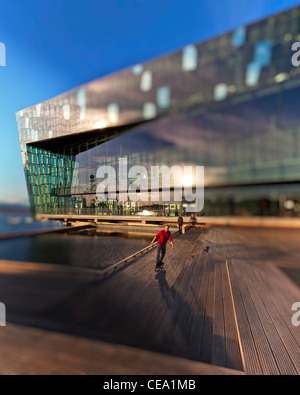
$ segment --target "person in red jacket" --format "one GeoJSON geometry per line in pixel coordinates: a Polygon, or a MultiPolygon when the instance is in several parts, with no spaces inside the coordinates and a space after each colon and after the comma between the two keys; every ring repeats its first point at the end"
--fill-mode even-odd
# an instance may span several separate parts
{"type": "Polygon", "coordinates": [[[160,231],[155,237],[151,243],[152,245],[157,241],[158,245],[157,252],[156,264],[156,268],[159,268],[163,266],[163,260],[165,256],[166,252],[166,245],[169,240],[170,242],[174,251],[174,247],[173,240],[171,234],[169,225],[166,225],[164,230],[160,231]]]}

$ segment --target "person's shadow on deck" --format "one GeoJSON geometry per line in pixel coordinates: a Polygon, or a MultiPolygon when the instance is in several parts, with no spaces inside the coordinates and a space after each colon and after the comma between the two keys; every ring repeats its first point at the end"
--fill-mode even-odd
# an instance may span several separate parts
{"type": "MultiPolygon", "coordinates": [[[[158,281],[162,298],[169,312],[172,322],[172,326],[163,324],[160,330],[160,340],[168,349],[171,346],[173,352],[179,356],[208,363],[212,363],[212,349],[213,323],[204,314],[200,314],[193,311],[188,301],[184,298],[179,289],[176,289],[176,285],[169,286],[166,276],[166,271],[163,270],[157,273],[155,277],[158,281]],[[207,339],[202,338],[207,335],[207,339]]],[[[201,304],[200,300],[197,300],[199,311],[205,312],[205,308],[201,304]]],[[[193,289],[193,299],[198,299],[198,296],[193,289]]]]}
{"type": "Polygon", "coordinates": [[[162,298],[166,304],[166,305],[169,311],[171,307],[176,295],[176,291],[174,287],[173,286],[170,288],[168,283],[166,279],[166,270],[162,270],[156,273],[155,277],[158,281],[162,298]]]}
{"type": "MultiPolygon", "coordinates": [[[[218,354],[226,349],[225,338],[214,334],[214,326],[213,319],[206,314],[206,310],[207,306],[203,306],[202,302],[199,298],[199,290],[192,287],[188,288],[192,294],[189,299],[190,303],[180,290],[180,285],[176,285],[176,280],[170,288],[166,276],[166,271],[164,270],[157,273],[155,277],[158,281],[160,291],[162,298],[169,312],[172,324],[167,319],[163,322],[159,332],[159,340],[165,347],[172,348],[172,352],[182,357],[207,363],[214,363],[215,359],[214,355],[218,354]]],[[[226,362],[226,356],[222,355],[223,362],[217,364],[221,366],[226,366],[229,361],[226,362]]],[[[210,270],[214,269],[213,265],[210,270]]],[[[227,338],[227,342],[231,341],[227,338]]]]}

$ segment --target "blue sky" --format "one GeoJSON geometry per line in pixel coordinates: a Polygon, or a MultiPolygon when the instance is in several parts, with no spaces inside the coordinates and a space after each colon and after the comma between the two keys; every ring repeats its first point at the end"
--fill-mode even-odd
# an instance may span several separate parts
{"type": "Polygon", "coordinates": [[[179,48],[189,43],[203,40],[232,29],[242,24],[250,23],[269,15],[299,4],[299,1],[285,0],[118,0],[2,0],[0,7],[0,41],[6,45],[6,67],[0,67],[0,201],[27,201],[27,193],[21,160],[15,118],[15,112],[48,99],[93,79],[142,61],[161,55],[179,48]]]}

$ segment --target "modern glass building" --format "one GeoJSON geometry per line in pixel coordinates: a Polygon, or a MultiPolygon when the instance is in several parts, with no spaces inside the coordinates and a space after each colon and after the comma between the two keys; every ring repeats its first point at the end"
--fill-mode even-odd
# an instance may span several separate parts
{"type": "Polygon", "coordinates": [[[300,215],[300,68],[292,65],[292,44],[300,39],[300,6],[201,43],[188,45],[179,51],[157,59],[137,65],[87,84],[16,114],[21,150],[33,213],[56,214],[128,215],[144,214],[173,216],[185,211],[187,202],[161,202],[107,200],[101,203],[96,197],[97,169],[103,165],[117,166],[119,158],[127,158],[128,166],[143,165],[150,171],[151,166],[197,165],[205,167],[205,207],[199,215],[300,215]]]}

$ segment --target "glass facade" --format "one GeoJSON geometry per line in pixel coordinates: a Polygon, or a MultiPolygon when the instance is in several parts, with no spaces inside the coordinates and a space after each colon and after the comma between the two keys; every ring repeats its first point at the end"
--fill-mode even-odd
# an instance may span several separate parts
{"type": "Polygon", "coordinates": [[[126,158],[129,166],[143,165],[150,174],[151,166],[176,166],[194,165],[205,166],[205,205],[201,215],[300,215],[300,115],[298,102],[300,97],[300,68],[292,67],[292,43],[300,40],[300,8],[298,7],[249,26],[240,27],[234,31],[203,43],[190,45],[175,53],[125,70],[92,82],[65,94],[17,113],[17,121],[22,155],[33,213],[108,215],[134,215],[146,212],[152,215],[166,216],[185,212],[186,202],[176,202],[172,192],[168,204],[160,199],[151,203],[145,198],[138,202],[98,201],[96,197],[97,169],[103,165],[110,165],[117,169],[119,158],[126,158]]]}

